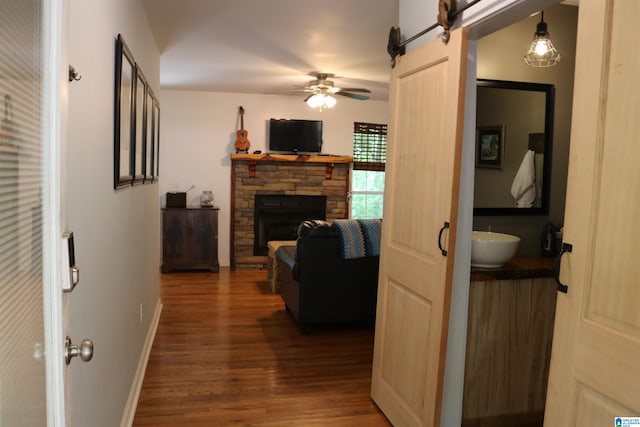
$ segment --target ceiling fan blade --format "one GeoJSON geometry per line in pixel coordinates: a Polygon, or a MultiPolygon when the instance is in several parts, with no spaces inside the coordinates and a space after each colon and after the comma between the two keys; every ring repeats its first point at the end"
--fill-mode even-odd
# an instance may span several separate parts
{"type": "Polygon", "coordinates": [[[355,99],[360,100],[368,100],[369,98],[368,96],[351,93],[342,91],[338,91],[340,92],[336,92],[336,95],[339,95],[355,99]]]}
{"type": "Polygon", "coordinates": [[[347,92],[358,92],[367,93],[371,93],[371,91],[367,89],[363,88],[340,88],[340,91],[347,92]]]}
{"type": "Polygon", "coordinates": [[[305,102],[311,98],[311,97],[315,95],[313,92],[312,94],[311,94],[304,99],[303,102],[305,102]]]}

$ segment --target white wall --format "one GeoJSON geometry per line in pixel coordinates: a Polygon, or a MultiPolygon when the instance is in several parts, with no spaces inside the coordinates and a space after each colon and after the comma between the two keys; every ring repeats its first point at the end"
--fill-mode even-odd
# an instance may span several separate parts
{"type": "Polygon", "coordinates": [[[139,2],[130,0],[68,0],[67,41],[68,59],[83,79],[69,84],[68,133],[66,163],[67,184],[63,188],[68,202],[66,222],[75,235],[76,261],[80,271],[80,284],[68,297],[70,316],[70,335],[75,344],[86,338],[94,339],[95,349],[93,360],[85,364],[77,358],[70,364],[72,426],[114,427],[120,424],[140,355],[159,296],[159,263],[156,255],[160,246],[158,184],[131,187],[118,191],[113,190],[114,53],[116,34],[121,33],[156,94],[159,90],[159,54],[147,24],[146,16],[139,2]],[[144,322],[139,321],[139,304],[144,306],[144,322]]]}
{"type": "Polygon", "coordinates": [[[163,207],[165,203],[165,193],[169,191],[185,191],[193,184],[196,188],[188,193],[187,204],[194,207],[199,206],[202,190],[214,191],[215,202],[219,207],[219,260],[221,265],[230,266],[230,154],[235,152],[234,143],[239,125],[239,105],[245,109],[244,126],[251,144],[250,153],[256,150],[267,151],[268,123],[269,118],[312,119],[323,120],[323,153],[352,156],[353,121],[387,123],[387,101],[360,101],[339,97],[337,105],[332,109],[319,112],[308,107],[301,96],[262,95],[252,94],[162,90],[160,94],[161,110],[160,155],[160,197],[163,207]]]}

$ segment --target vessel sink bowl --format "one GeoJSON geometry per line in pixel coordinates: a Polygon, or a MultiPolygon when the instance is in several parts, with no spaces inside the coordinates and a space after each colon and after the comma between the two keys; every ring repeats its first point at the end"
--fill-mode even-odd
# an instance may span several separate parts
{"type": "Polygon", "coordinates": [[[478,231],[472,231],[471,265],[474,267],[491,268],[498,268],[514,257],[521,239],[519,237],[502,233],[478,231]]]}

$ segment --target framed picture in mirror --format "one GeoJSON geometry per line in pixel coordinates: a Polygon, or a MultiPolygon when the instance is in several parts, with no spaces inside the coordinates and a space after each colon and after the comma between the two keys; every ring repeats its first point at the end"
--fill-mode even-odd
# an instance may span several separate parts
{"type": "Polygon", "coordinates": [[[504,162],[505,128],[504,124],[496,126],[482,126],[477,128],[476,135],[476,167],[485,168],[490,168],[503,169],[504,162]]]}

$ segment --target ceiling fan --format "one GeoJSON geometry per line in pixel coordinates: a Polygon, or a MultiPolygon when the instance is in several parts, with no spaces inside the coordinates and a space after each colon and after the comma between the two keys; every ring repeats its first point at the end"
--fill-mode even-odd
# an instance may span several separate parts
{"type": "Polygon", "coordinates": [[[313,72],[308,74],[316,79],[310,81],[304,89],[304,91],[310,93],[304,100],[310,107],[322,110],[326,108],[332,108],[336,103],[336,99],[331,95],[339,95],[359,100],[366,100],[370,98],[362,93],[371,93],[370,90],[363,88],[342,88],[334,86],[334,82],[328,79],[336,76],[330,73],[323,73],[313,72]]]}

